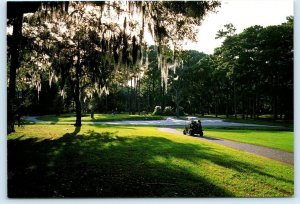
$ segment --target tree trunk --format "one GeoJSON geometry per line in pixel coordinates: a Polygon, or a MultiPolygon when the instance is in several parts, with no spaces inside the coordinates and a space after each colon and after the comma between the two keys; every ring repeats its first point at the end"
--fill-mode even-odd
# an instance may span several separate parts
{"type": "Polygon", "coordinates": [[[108,98],[106,92],[105,95],[105,112],[108,113],[108,98]]]}
{"type": "Polygon", "coordinates": [[[137,81],[136,84],[136,89],[137,87],[136,93],[137,93],[136,97],[137,103],[137,110],[139,115],[141,115],[140,100],[140,80],[139,79],[135,80],[137,81]]]}
{"type": "Polygon", "coordinates": [[[237,119],[237,102],[236,99],[237,101],[236,96],[236,91],[235,82],[234,84],[234,111],[235,119],[237,119]]]}
{"type": "Polygon", "coordinates": [[[152,84],[151,97],[150,104],[151,110],[152,112],[154,110],[154,106],[157,104],[154,104],[154,99],[155,85],[155,80],[153,76],[152,78],[152,84]]]}
{"type": "Polygon", "coordinates": [[[82,125],[81,122],[81,105],[79,92],[79,88],[76,84],[75,88],[76,86],[75,91],[75,97],[74,101],[75,99],[76,113],[76,121],[75,126],[77,126],[78,127],[82,125]]]}
{"type": "Polygon", "coordinates": [[[256,99],[255,104],[256,108],[255,106],[255,119],[258,119],[260,114],[260,96],[258,95],[256,95],[256,99]]]}
{"type": "Polygon", "coordinates": [[[176,110],[176,117],[179,117],[179,101],[178,90],[174,87],[175,92],[175,96],[176,110]]]}
{"type": "Polygon", "coordinates": [[[274,95],[273,98],[273,119],[275,119],[276,120],[278,116],[278,108],[277,99],[277,95],[274,95]]]}
{"type": "MultiPolygon", "coordinates": [[[[95,112],[95,107],[94,107],[94,104],[92,100],[91,110],[90,111],[91,111],[91,119],[94,119],[94,112],[95,112]]],[[[93,100],[93,99],[92,99],[93,100]]]]}
{"type": "Polygon", "coordinates": [[[131,87],[127,86],[127,90],[126,105],[126,112],[130,113],[131,109],[130,111],[130,88],[131,87]]]}
{"type": "Polygon", "coordinates": [[[245,117],[245,105],[244,96],[242,96],[241,108],[242,114],[242,118],[244,121],[245,117]]]}
{"type": "Polygon", "coordinates": [[[19,14],[14,18],[13,25],[13,42],[11,48],[11,60],[9,78],[8,98],[7,109],[8,121],[7,126],[7,130],[8,134],[15,131],[14,127],[16,114],[15,100],[16,90],[16,72],[19,67],[20,63],[19,61],[21,40],[22,38],[22,24],[23,14],[19,14]]]}
{"type": "MultiPolygon", "coordinates": [[[[281,121],[283,118],[283,103],[279,101],[280,106],[279,104],[280,108],[279,106],[279,114],[280,116],[279,117],[281,121]]],[[[280,99],[279,98],[279,100],[280,100],[280,99]]]]}
{"type": "Polygon", "coordinates": [[[147,90],[148,90],[147,93],[147,112],[151,112],[151,108],[149,107],[151,107],[150,102],[150,83],[148,83],[147,90]]]}
{"type": "Polygon", "coordinates": [[[228,95],[226,93],[226,118],[230,117],[229,116],[228,109],[228,104],[229,98],[228,100],[228,95]]]}
{"type": "Polygon", "coordinates": [[[255,97],[253,97],[252,110],[251,119],[255,119],[256,107],[256,94],[252,95],[255,97]]]}
{"type": "Polygon", "coordinates": [[[134,87],[133,91],[134,97],[133,96],[134,100],[134,110],[133,114],[135,115],[137,110],[137,77],[134,77],[134,85],[133,89],[134,87]]]}
{"type": "Polygon", "coordinates": [[[163,86],[161,88],[161,104],[162,112],[165,108],[165,85],[163,82],[163,86]]]}
{"type": "Polygon", "coordinates": [[[134,113],[133,112],[133,98],[132,94],[133,90],[133,80],[131,77],[130,82],[130,91],[129,106],[130,114],[134,113]]]}
{"type": "Polygon", "coordinates": [[[214,98],[215,98],[215,117],[218,117],[218,103],[216,95],[214,98]]]}
{"type": "Polygon", "coordinates": [[[74,97],[76,108],[76,121],[75,125],[76,127],[80,127],[82,125],[81,122],[81,110],[80,93],[80,70],[80,54],[79,49],[78,49],[76,69],[76,77],[75,86],[74,97]]]}

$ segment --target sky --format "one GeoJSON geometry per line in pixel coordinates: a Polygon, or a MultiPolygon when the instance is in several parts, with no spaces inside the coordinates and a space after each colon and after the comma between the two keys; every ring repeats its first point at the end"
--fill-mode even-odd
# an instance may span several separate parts
{"type": "Polygon", "coordinates": [[[262,25],[260,26],[276,25],[280,24],[286,21],[286,17],[293,15],[294,11],[293,6],[294,3],[293,0],[223,0],[221,7],[217,8],[218,13],[211,13],[205,17],[203,22],[199,29],[198,38],[198,43],[189,43],[183,47],[186,49],[190,49],[200,51],[208,54],[212,54],[215,48],[220,46],[222,42],[220,39],[216,40],[215,38],[217,31],[222,29],[225,24],[232,23],[236,28],[238,33],[242,32],[244,29],[253,25],[262,25]]]}

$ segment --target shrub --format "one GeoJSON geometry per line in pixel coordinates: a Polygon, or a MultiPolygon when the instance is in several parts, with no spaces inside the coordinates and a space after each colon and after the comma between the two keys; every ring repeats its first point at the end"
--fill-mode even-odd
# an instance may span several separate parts
{"type": "Polygon", "coordinates": [[[162,110],[161,106],[155,106],[154,110],[152,114],[153,115],[162,115],[162,110]]]}
{"type": "Polygon", "coordinates": [[[166,106],[163,112],[164,115],[168,116],[175,115],[173,110],[171,106],[166,106]]]}

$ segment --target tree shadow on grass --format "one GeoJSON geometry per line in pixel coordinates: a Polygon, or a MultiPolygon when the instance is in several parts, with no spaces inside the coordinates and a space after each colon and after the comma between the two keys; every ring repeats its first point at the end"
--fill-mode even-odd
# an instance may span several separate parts
{"type": "Polygon", "coordinates": [[[221,140],[223,139],[215,138],[206,136],[202,136],[204,137],[200,137],[207,140],[212,140],[213,141],[217,140],[221,140]]]}
{"type": "Polygon", "coordinates": [[[20,138],[8,140],[8,196],[12,198],[34,198],[57,197],[234,197],[232,193],[225,189],[216,185],[208,179],[194,173],[188,168],[181,165],[173,164],[172,159],[182,160],[193,164],[200,159],[208,160],[216,164],[242,172],[250,171],[275,179],[280,179],[261,171],[257,167],[235,160],[227,155],[223,155],[204,145],[199,149],[199,145],[180,143],[161,137],[120,137],[113,133],[99,133],[91,131],[86,135],[80,135],[80,128],[75,128],[74,132],[66,134],[55,140],[24,139],[20,138]]]}

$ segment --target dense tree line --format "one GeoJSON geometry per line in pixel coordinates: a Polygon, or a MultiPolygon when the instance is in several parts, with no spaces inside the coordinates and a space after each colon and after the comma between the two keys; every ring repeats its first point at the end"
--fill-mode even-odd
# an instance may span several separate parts
{"type": "MultiPolygon", "coordinates": [[[[98,112],[109,113],[113,112],[152,113],[156,106],[161,106],[162,110],[171,106],[175,115],[181,106],[187,114],[209,114],[233,116],[241,115],[242,118],[256,118],[263,114],[272,114],[274,118],[292,119],[293,115],[293,18],[289,17],[286,23],[280,25],[264,27],[258,26],[249,27],[239,34],[234,33],[234,25],[227,25],[218,33],[217,37],[223,37],[224,41],[221,47],[215,49],[214,54],[210,55],[191,50],[180,52],[179,57],[182,61],[176,69],[169,68],[167,91],[162,85],[162,73],[158,67],[157,46],[150,46],[147,51],[147,69],[140,71],[139,75],[132,73],[129,78],[121,73],[115,73],[107,85],[109,92],[104,94],[100,97],[95,96],[87,99],[81,98],[83,112],[98,112]]],[[[25,87],[21,92],[25,98],[32,97],[28,99],[22,99],[23,103],[32,114],[56,113],[75,111],[75,105],[72,98],[68,97],[70,93],[66,94],[67,97],[63,99],[61,95],[57,94],[59,90],[59,83],[48,87],[48,76],[42,75],[44,86],[38,98],[36,90],[25,87]]],[[[20,78],[18,82],[18,87],[26,86],[20,78]]]]}
{"type": "Polygon", "coordinates": [[[187,114],[215,114],[215,117],[222,113],[228,117],[232,114],[235,118],[238,115],[245,119],[250,118],[256,118],[263,114],[272,114],[274,119],[293,119],[293,17],[288,17],[287,22],[277,25],[264,27],[260,26],[254,26],[247,28],[242,32],[238,34],[235,33],[235,29],[232,24],[226,25],[223,30],[220,30],[217,35],[218,38],[225,38],[221,47],[215,49],[214,54],[208,55],[194,51],[185,51],[180,54],[183,61],[183,66],[173,73],[169,75],[169,85],[168,92],[163,97],[159,82],[161,79],[156,69],[155,58],[153,62],[153,67],[149,66],[149,69],[143,81],[143,95],[147,105],[143,106],[153,110],[156,105],[165,106],[172,106],[175,110],[177,106],[182,106],[187,114]],[[155,103],[150,103],[150,101],[155,101],[155,103]]]}
{"type": "Polygon", "coordinates": [[[227,114],[234,114],[241,113],[243,118],[249,117],[253,118],[265,113],[273,114],[274,119],[281,118],[292,119],[293,115],[293,17],[288,17],[286,23],[279,25],[263,27],[259,26],[253,26],[246,29],[241,33],[237,34],[231,33],[227,26],[227,33],[218,32],[220,37],[225,37],[224,43],[221,47],[216,49],[212,58],[217,74],[223,72],[226,77],[216,78],[217,84],[216,89],[213,95],[216,95],[214,103],[217,108],[220,106],[226,107],[227,111],[220,111],[227,114]]]}
{"type": "MultiPolygon", "coordinates": [[[[286,23],[280,25],[267,27],[255,26],[249,27],[239,34],[235,34],[233,25],[227,25],[219,32],[217,37],[223,37],[224,41],[221,47],[215,49],[214,54],[210,55],[191,50],[181,51],[179,57],[182,61],[176,69],[169,68],[167,92],[162,85],[162,71],[158,68],[157,47],[151,45],[147,51],[148,67],[141,72],[139,77],[134,75],[129,79],[119,74],[115,74],[109,85],[110,93],[100,98],[95,97],[93,101],[96,112],[126,111],[132,113],[152,113],[156,106],[160,106],[164,110],[168,105],[173,108],[174,115],[181,106],[187,114],[213,114],[217,116],[221,114],[236,117],[240,114],[242,118],[256,118],[263,114],[272,114],[274,118],[292,119],[293,115],[293,18],[289,17],[286,23]]],[[[90,111],[90,99],[84,105],[84,111],[90,111]]],[[[72,102],[65,100],[66,107],[71,106],[72,102]]],[[[65,111],[69,111],[73,108],[66,108],[65,111]]],[[[58,111],[52,108],[51,111],[58,111]]]]}

